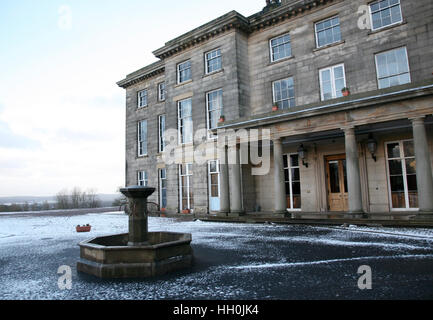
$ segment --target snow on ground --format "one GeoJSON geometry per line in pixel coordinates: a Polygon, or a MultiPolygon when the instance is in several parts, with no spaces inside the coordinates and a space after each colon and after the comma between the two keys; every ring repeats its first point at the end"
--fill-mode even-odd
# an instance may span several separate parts
{"type": "Polygon", "coordinates": [[[433,231],[429,229],[366,228],[362,227],[340,228],[335,227],[262,224],[238,224],[195,221],[180,221],[168,218],[149,218],[149,231],[163,231],[192,233],[195,264],[192,269],[152,279],[132,280],[102,280],[77,273],[75,265],[79,257],[78,242],[97,236],[128,232],[128,217],[122,212],[111,212],[69,216],[17,216],[9,215],[0,217],[0,299],[266,299],[345,298],[390,298],[433,297],[433,246],[433,231]],[[375,281],[384,285],[368,295],[357,290],[357,268],[363,264],[373,265],[375,274],[375,281]],[[73,290],[61,291],[57,285],[57,268],[61,265],[70,265],[73,271],[73,290]],[[91,233],[76,233],[75,226],[86,224],[92,225],[91,233]]]}

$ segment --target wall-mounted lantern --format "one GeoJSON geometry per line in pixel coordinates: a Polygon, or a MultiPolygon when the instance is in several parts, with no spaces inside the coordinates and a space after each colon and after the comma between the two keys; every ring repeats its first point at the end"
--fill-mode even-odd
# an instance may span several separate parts
{"type": "Polygon", "coordinates": [[[367,143],[367,147],[372,156],[373,159],[376,163],[377,159],[376,155],[377,147],[377,141],[374,139],[372,134],[369,134],[369,137],[367,143]]]}
{"type": "Polygon", "coordinates": [[[297,150],[299,158],[302,160],[302,164],[307,168],[308,168],[308,163],[306,162],[305,161],[307,155],[307,151],[304,147],[302,143],[297,150]]]}

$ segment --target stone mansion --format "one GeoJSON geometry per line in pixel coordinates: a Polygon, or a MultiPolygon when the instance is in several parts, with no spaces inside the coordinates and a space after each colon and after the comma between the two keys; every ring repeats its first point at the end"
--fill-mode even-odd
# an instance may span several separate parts
{"type": "Polygon", "coordinates": [[[413,219],[433,217],[433,0],[284,0],[266,2],[262,11],[248,17],[233,11],[172,40],[153,52],[158,61],[126,76],[118,85],[126,90],[126,186],[147,185],[158,189],[149,200],[157,203],[169,214],[240,216],[246,213],[287,214],[298,217],[311,215],[367,217],[373,215],[403,215],[413,219]],[[197,146],[196,133],[200,130],[206,132],[200,144],[212,149],[217,143],[219,129],[271,132],[266,141],[260,133],[257,137],[259,147],[270,147],[270,165],[267,174],[253,175],[251,170],[258,166],[249,159],[240,160],[239,149],[241,142],[234,146],[235,163],[222,161],[231,147],[218,154],[208,153],[205,162],[197,163],[188,151],[173,163],[165,161],[164,154],[175,150],[194,150],[197,146]],[[170,140],[165,133],[169,130],[177,132],[170,140]],[[168,144],[175,145],[175,149],[167,150],[168,144]]]}

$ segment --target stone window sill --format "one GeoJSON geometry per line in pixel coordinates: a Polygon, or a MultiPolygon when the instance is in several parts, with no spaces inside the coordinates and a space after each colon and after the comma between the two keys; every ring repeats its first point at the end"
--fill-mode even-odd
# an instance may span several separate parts
{"type": "Polygon", "coordinates": [[[274,65],[279,63],[288,61],[296,58],[293,55],[288,57],[275,61],[272,62],[272,61],[268,63],[268,66],[274,65]]]}
{"type": "Polygon", "coordinates": [[[379,29],[373,30],[369,30],[368,35],[371,35],[379,33],[383,31],[389,30],[400,26],[408,24],[406,20],[403,20],[402,22],[386,26],[379,29]]]}
{"type": "Polygon", "coordinates": [[[345,40],[343,40],[330,44],[317,48],[313,49],[313,52],[321,51],[322,50],[337,46],[341,45],[345,43],[345,40]]]}
{"type": "Polygon", "coordinates": [[[191,80],[188,80],[184,82],[176,84],[174,87],[175,88],[183,86],[193,82],[192,78],[191,80]]]}
{"type": "Polygon", "coordinates": [[[204,78],[215,75],[215,74],[224,73],[224,69],[222,67],[222,69],[215,71],[212,72],[207,74],[204,74],[202,78],[204,78]]]}

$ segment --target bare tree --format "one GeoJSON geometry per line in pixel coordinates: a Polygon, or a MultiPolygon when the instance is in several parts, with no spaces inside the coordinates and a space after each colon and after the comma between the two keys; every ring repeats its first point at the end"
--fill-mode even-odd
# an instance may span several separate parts
{"type": "Polygon", "coordinates": [[[69,209],[70,207],[70,205],[68,191],[67,189],[62,189],[64,190],[59,191],[56,196],[57,204],[57,208],[60,209],[69,209]]]}
{"type": "Polygon", "coordinates": [[[88,189],[86,193],[86,199],[87,199],[86,203],[88,206],[88,208],[95,208],[100,207],[101,203],[98,197],[95,189],[88,189]]]}
{"type": "Polygon", "coordinates": [[[82,193],[80,188],[78,187],[74,187],[72,190],[70,197],[71,201],[71,207],[75,209],[76,208],[80,208],[81,206],[82,193]]]}

